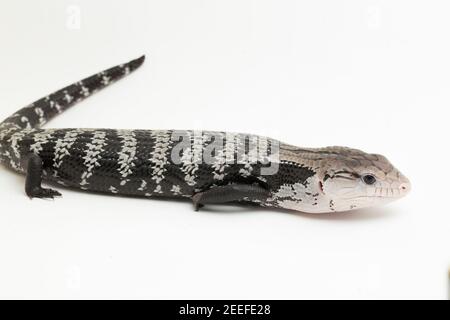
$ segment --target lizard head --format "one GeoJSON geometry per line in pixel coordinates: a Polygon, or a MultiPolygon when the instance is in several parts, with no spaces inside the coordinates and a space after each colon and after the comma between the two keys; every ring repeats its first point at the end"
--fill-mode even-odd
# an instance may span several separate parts
{"type": "Polygon", "coordinates": [[[387,160],[387,158],[378,154],[369,154],[359,150],[342,147],[328,147],[321,149],[323,155],[322,166],[323,170],[320,175],[319,184],[319,188],[325,199],[327,199],[330,210],[335,211],[344,211],[387,203],[404,196],[410,191],[411,187],[409,180],[387,160]]]}

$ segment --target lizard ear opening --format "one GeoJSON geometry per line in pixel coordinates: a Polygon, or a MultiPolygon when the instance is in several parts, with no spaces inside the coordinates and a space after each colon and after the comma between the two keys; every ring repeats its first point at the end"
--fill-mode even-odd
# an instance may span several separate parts
{"type": "Polygon", "coordinates": [[[323,186],[323,182],[321,181],[319,181],[319,187],[322,193],[325,194],[323,186]]]}

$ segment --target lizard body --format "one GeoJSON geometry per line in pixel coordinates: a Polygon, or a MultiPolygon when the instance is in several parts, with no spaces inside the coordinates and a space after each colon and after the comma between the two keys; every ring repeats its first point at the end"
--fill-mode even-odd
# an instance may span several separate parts
{"type": "Polygon", "coordinates": [[[70,187],[89,191],[132,196],[185,198],[192,199],[197,209],[204,204],[232,202],[236,201],[251,203],[266,207],[276,207],[314,213],[343,211],[370,206],[391,201],[406,194],[410,188],[409,181],[383,156],[345,147],[301,148],[289,145],[270,138],[254,135],[211,131],[203,132],[187,130],[126,130],[104,129],[42,129],[47,122],[73,105],[135,70],[144,62],[144,56],[124,64],[111,68],[68,86],[21,109],[0,124],[0,161],[6,166],[18,172],[26,174],[25,190],[29,197],[50,198],[60,195],[58,191],[41,187],[42,180],[70,187]]]}

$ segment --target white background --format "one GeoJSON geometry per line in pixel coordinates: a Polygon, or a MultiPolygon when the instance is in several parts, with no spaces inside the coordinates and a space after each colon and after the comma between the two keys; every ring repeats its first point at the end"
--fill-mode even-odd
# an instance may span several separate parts
{"type": "Polygon", "coordinates": [[[301,146],[344,145],[386,155],[412,182],[413,190],[406,198],[383,207],[335,215],[313,215],[234,207],[211,207],[195,213],[190,203],[102,196],[61,189],[64,197],[55,201],[29,200],[24,194],[24,178],[0,167],[0,298],[215,298],[284,299],[317,298],[447,298],[448,270],[450,264],[449,153],[450,58],[448,1],[246,1],[173,1],[12,1],[0,0],[0,119],[6,118],[20,107],[81,78],[146,53],[148,61],[139,71],[67,112],[49,125],[53,127],[81,127],[206,129],[258,133],[301,146]]]}

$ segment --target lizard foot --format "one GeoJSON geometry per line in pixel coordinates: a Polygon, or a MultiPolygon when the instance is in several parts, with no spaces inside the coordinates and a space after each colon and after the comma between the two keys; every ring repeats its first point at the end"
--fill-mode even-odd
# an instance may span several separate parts
{"type": "Polygon", "coordinates": [[[30,198],[52,199],[54,199],[54,197],[58,197],[62,196],[60,192],[57,191],[52,189],[42,188],[34,188],[34,189],[27,193],[30,198]]]}

